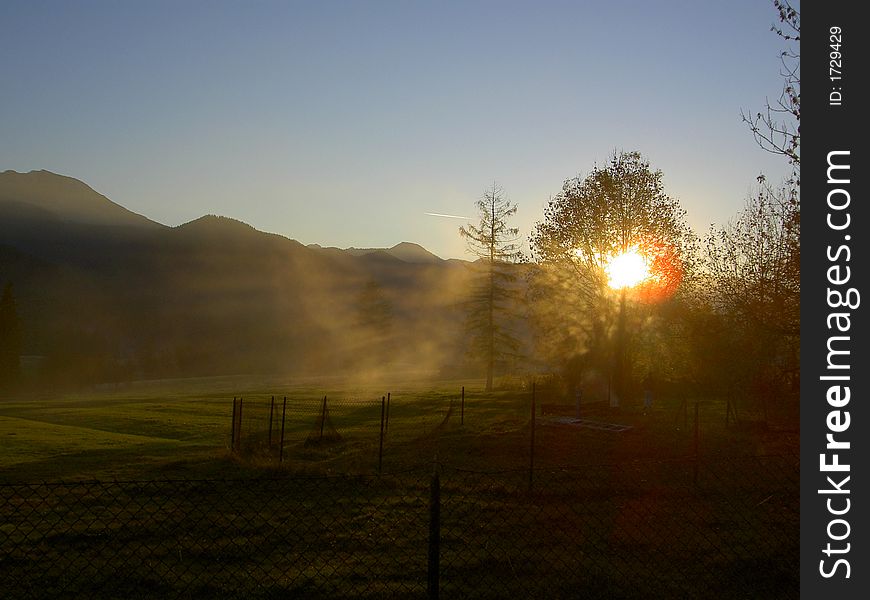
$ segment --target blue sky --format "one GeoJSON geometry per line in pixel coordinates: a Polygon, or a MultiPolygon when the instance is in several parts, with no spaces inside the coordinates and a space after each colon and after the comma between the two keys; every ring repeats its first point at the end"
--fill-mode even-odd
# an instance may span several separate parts
{"type": "Polygon", "coordinates": [[[740,118],[740,109],[756,111],[780,95],[780,39],[769,30],[777,15],[771,3],[760,0],[725,2],[284,2],[162,1],[53,2],[1,0],[0,15],[0,170],[46,169],[79,178],[118,203],[158,221],[174,226],[208,213],[227,215],[309,244],[368,247],[415,241],[444,257],[465,257],[457,220],[426,216],[426,212],[474,216],[474,202],[494,180],[520,208],[514,222],[526,237],[566,178],[585,174],[616,150],[639,150],[663,173],[667,192],[681,202],[697,231],[735,216],[761,171],[777,182],[789,171],[785,161],[758,148],[740,118]]]}

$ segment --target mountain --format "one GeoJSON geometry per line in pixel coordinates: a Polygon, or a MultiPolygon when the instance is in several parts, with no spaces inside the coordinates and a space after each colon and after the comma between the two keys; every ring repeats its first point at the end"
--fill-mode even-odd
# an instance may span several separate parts
{"type": "Polygon", "coordinates": [[[13,281],[24,333],[24,354],[44,357],[42,374],[55,380],[81,383],[132,378],[268,372],[330,373],[351,369],[379,370],[397,364],[434,369],[464,354],[461,299],[468,287],[468,272],[408,241],[389,248],[358,252],[306,246],[286,237],[263,232],[232,218],[208,215],[176,227],[167,227],[125,209],[78,180],[41,171],[23,174],[8,171],[0,174],[0,285],[13,281]],[[366,314],[373,306],[388,307],[389,323],[366,314]]]}
{"type": "Polygon", "coordinates": [[[148,228],[164,227],[113,202],[77,179],[41,170],[27,173],[8,171],[0,173],[0,216],[6,217],[15,213],[31,215],[41,214],[43,218],[51,218],[67,222],[92,225],[129,226],[148,228]]]}
{"type": "Polygon", "coordinates": [[[443,259],[430,252],[421,246],[417,244],[409,242],[402,242],[387,250],[388,253],[406,262],[420,264],[430,264],[443,262],[443,259]]]}
{"type": "Polygon", "coordinates": [[[319,252],[335,256],[343,254],[358,257],[377,255],[387,255],[405,263],[418,264],[426,264],[441,263],[445,261],[416,243],[408,242],[402,242],[390,248],[356,248],[352,247],[344,249],[333,247],[323,247],[318,244],[309,244],[307,247],[319,252]]]}

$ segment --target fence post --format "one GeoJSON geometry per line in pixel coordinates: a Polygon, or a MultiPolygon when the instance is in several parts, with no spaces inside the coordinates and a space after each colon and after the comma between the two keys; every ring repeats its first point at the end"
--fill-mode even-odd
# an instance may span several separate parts
{"type": "Polygon", "coordinates": [[[427,595],[430,600],[437,600],[439,596],[440,564],[440,480],[437,463],[436,462],[431,482],[430,490],[429,535],[427,580],[427,595]]]}
{"type": "Polygon", "coordinates": [[[240,451],[241,449],[242,425],[243,419],[242,421],[243,398],[239,396],[238,419],[238,432],[236,438],[237,449],[240,451]]]}
{"type": "Polygon", "coordinates": [[[320,429],[320,435],[319,440],[322,441],[323,435],[326,416],[327,406],[327,396],[325,395],[322,402],[322,411],[320,429]]]}
{"type": "Polygon", "coordinates": [[[268,443],[269,449],[271,452],[272,442],[272,437],[273,419],[275,399],[274,394],[271,398],[270,413],[269,420],[269,424],[268,443]]]}
{"type": "Polygon", "coordinates": [[[693,474],[693,482],[696,486],[698,481],[699,459],[699,401],[696,399],[694,410],[694,423],[693,446],[694,463],[693,474]]]}
{"type": "Polygon", "coordinates": [[[532,385],[531,414],[530,429],[531,433],[530,440],[530,452],[529,475],[529,489],[531,490],[533,484],[534,466],[535,438],[536,416],[536,402],[535,383],[533,380],[532,385]]]}
{"type": "Polygon", "coordinates": [[[236,433],[237,405],[237,399],[234,395],[233,402],[233,408],[231,428],[231,453],[235,453],[235,449],[236,445],[235,443],[236,433]]]}
{"type": "Polygon", "coordinates": [[[385,429],[385,434],[388,433],[389,424],[390,408],[391,398],[391,394],[392,393],[388,392],[386,398],[386,406],[385,429]]]}
{"type": "Polygon", "coordinates": [[[284,444],[285,425],[286,409],[286,396],[284,396],[283,401],[282,417],[281,430],[280,443],[279,458],[279,462],[283,462],[284,444]]]}
{"type": "Polygon", "coordinates": [[[384,437],[385,417],[386,401],[386,397],[382,395],[381,416],[380,434],[379,441],[378,466],[378,474],[381,474],[382,468],[382,458],[384,437]]]}
{"type": "Polygon", "coordinates": [[[465,390],[464,386],[462,386],[461,391],[461,425],[464,425],[464,414],[465,394],[465,390]]]}

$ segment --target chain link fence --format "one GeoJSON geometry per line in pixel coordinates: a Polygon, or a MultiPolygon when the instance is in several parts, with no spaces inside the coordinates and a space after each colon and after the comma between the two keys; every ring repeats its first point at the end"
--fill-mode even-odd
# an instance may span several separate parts
{"type": "Polygon", "coordinates": [[[446,467],[390,475],[197,481],[91,482],[0,485],[0,598],[96,597],[101,598],[383,598],[387,597],[502,598],[797,597],[799,554],[799,459],[787,455],[746,459],[707,461],[697,479],[690,461],[598,465],[581,468],[481,473],[446,467]]]}

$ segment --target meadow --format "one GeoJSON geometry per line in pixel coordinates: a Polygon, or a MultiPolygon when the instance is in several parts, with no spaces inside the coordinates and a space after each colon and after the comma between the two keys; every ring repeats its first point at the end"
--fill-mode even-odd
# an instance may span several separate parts
{"type": "Polygon", "coordinates": [[[123,388],[6,400],[0,403],[0,510],[3,514],[0,596],[26,598],[77,595],[92,597],[423,597],[431,574],[432,522],[438,521],[439,582],[444,597],[573,597],[581,587],[587,597],[741,596],[751,589],[768,597],[793,597],[797,588],[797,431],[787,426],[757,427],[726,422],[723,399],[662,397],[646,412],[638,402],[614,410],[599,402],[580,405],[585,427],[557,415],[541,415],[540,405],[558,400],[536,389],[536,419],[531,421],[532,393],[528,382],[513,380],[492,393],[483,393],[483,381],[405,379],[361,384],[336,378],[294,381],[230,377],[137,383],[123,388]],[[272,412],[272,447],[267,443],[273,395],[281,409],[287,396],[283,463],[279,459],[276,414],[272,412]],[[240,450],[231,452],[233,396],[244,398],[240,450]],[[381,447],[381,398],[390,392],[389,420],[381,447]],[[432,513],[435,471],[439,472],[438,512],[432,513]],[[322,422],[322,396],[327,396],[328,418],[322,422]],[[598,427],[602,422],[625,426],[616,431],[598,427]]]}
{"type": "Polygon", "coordinates": [[[698,402],[698,453],[703,457],[718,458],[798,452],[797,422],[737,423],[726,418],[726,400],[677,394],[658,398],[648,412],[637,401],[613,410],[601,402],[581,403],[581,416],[588,421],[626,425],[627,430],[616,432],[560,423],[558,418],[540,414],[542,403],[563,402],[567,416],[575,411],[567,400],[550,397],[538,384],[534,458],[530,455],[532,390],[528,380],[512,380],[492,393],[483,393],[482,381],[425,379],[418,377],[361,383],[335,378],[285,380],[242,377],[215,378],[150,381],[81,392],[13,398],[0,401],[0,435],[4,450],[0,456],[0,481],[55,481],[75,479],[134,479],[170,476],[210,477],[261,469],[331,474],[376,472],[383,396],[390,395],[383,449],[382,471],[400,470],[434,461],[485,471],[525,468],[532,459],[537,467],[570,466],[639,460],[663,460],[691,456],[695,453],[694,406],[698,402]],[[266,441],[272,397],[272,452],[231,454],[233,400],[244,398],[243,439],[266,441]],[[340,435],[318,443],[323,397],[329,398],[327,426],[340,435]],[[286,405],[283,463],[277,456],[284,397],[286,405]],[[464,414],[459,399],[464,386],[464,414]]]}

